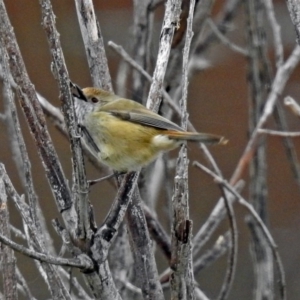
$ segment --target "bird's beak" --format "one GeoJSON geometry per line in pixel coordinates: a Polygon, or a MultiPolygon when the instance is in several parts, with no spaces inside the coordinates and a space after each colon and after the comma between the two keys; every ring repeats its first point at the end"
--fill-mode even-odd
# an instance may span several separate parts
{"type": "Polygon", "coordinates": [[[70,86],[71,92],[73,96],[74,97],[78,99],[83,101],[88,102],[86,97],[81,89],[78,85],[73,83],[70,80],[70,86]]]}

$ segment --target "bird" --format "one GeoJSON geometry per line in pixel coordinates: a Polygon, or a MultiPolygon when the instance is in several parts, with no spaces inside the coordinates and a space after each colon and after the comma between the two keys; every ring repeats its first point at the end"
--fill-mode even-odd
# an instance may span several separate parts
{"type": "Polygon", "coordinates": [[[221,136],[212,134],[193,132],[188,132],[173,122],[165,118],[150,110],[143,105],[130,99],[126,99],[108,91],[93,87],[87,87],[82,89],[74,83],[70,82],[71,91],[73,96],[75,111],[83,139],[94,156],[103,163],[118,172],[123,172],[138,171],[149,164],[157,158],[160,153],[169,151],[174,149],[187,141],[209,144],[226,144],[227,140],[221,136]]]}

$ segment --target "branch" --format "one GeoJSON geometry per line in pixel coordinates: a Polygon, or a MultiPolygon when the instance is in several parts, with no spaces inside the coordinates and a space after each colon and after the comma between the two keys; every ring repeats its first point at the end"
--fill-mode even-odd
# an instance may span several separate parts
{"type": "Polygon", "coordinates": [[[130,201],[131,201],[138,177],[139,173],[131,172],[126,174],[119,188],[113,204],[102,226],[99,228],[94,236],[93,243],[91,247],[91,253],[93,254],[93,258],[99,266],[99,271],[100,278],[105,278],[105,280],[101,280],[98,285],[99,288],[102,292],[99,297],[104,300],[117,299],[121,299],[111,274],[107,259],[109,249],[122,221],[123,221],[126,212],[130,201]]]}
{"type": "MultiPolygon", "coordinates": [[[[228,296],[234,279],[235,271],[237,263],[238,243],[238,235],[237,224],[235,214],[231,202],[227,196],[226,190],[220,185],[219,186],[220,190],[224,200],[224,206],[225,206],[229,222],[231,234],[231,241],[232,247],[229,256],[227,271],[218,299],[226,299],[228,296]]],[[[202,144],[201,147],[206,157],[213,168],[218,175],[218,176],[222,177],[222,174],[219,168],[211,154],[206,146],[202,144]]]]}
{"type": "Polygon", "coordinates": [[[286,137],[300,137],[300,132],[286,132],[273,130],[265,129],[260,129],[259,128],[258,133],[263,134],[271,135],[275,136],[286,137]]]}
{"type": "MultiPolygon", "coordinates": [[[[248,60],[248,72],[247,77],[249,89],[249,99],[248,103],[249,109],[249,132],[251,133],[259,121],[266,96],[269,91],[269,87],[272,82],[270,68],[270,62],[267,55],[267,45],[265,27],[265,11],[262,0],[249,1],[245,6],[247,19],[247,31],[249,55],[248,60]]],[[[264,222],[267,222],[267,200],[268,192],[266,179],[267,175],[266,142],[266,138],[261,135],[258,139],[256,148],[253,156],[250,162],[249,175],[250,173],[249,194],[249,200],[253,205],[257,212],[264,222]]],[[[267,289],[273,290],[273,285],[264,286],[264,284],[274,282],[274,272],[267,272],[267,270],[273,270],[273,259],[268,244],[260,248],[260,244],[255,244],[256,239],[252,236],[252,242],[250,246],[253,262],[253,268],[257,271],[254,280],[256,289],[255,292],[256,298],[263,298],[267,289]],[[259,257],[263,257],[266,261],[262,262],[269,268],[259,268],[260,261],[259,257]]],[[[278,105],[274,105],[274,114],[278,113],[278,105]]],[[[273,298],[270,294],[270,298],[273,298]]]]}
{"type": "Polygon", "coordinates": [[[46,33],[50,50],[55,68],[55,76],[58,83],[61,94],[60,97],[62,104],[62,109],[71,145],[73,168],[73,177],[74,181],[73,186],[74,191],[73,196],[77,213],[77,218],[76,235],[81,239],[85,239],[89,240],[91,237],[91,232],[89,219],[88,192],[88,185],[87,183],[83,156],[81,146],[80,135],[78,131],[77,122],[74,106],[69,83],[70,82],[58,34],[55,24],[55,18],[52,10],[52,6],[50,0],[40,0],[40,2],[42,13],[42,24],[46,33]]]}
{"type": "Polygon", "coordinates": [[[297,0],[288,0],[286,1],[292,22],[294,25],[297,37],[297,42],[300,47],[300,14],[299,1],[297,0]]]}
{"type": "Polygon", "coordinates": [[[275,103],[278,98],[282,93],[285,86],[291,74],[298,64],[300,59],[300,46],[296,46],[292,53],[283,65],[278,68],[275,78],[272,84],[271,90],[268,97],[261,116],[253,132],[243,153],[233,174],[230,181],[231,185],[234,185],[241,177],[245,169],[254,153],[257,146],[257,141],[259,134],[258,130],[262,128],[273,111],[275,103]]]}
{"type": "Polygon", "coordinates": [[[40,106],[33,86],[29,79],[23,60],[20,53],[12,27],[10,23],[2,0],[0,2],[0,20],[1,24],[0,31],[1,40],[7,52],[9,59],[9,64],[11,73],[15,81],[19,88],[18,93],[20,97],[20,103],[33,136],[38,149],[39,154],[42,160],[50,186],[54,187],[53,191],[59,210],[63,211],[71,207],[71,195],[64,175],[50,137],[42,110],[40,106]]]}
{"type": "Polygon", "coordinates": [[[230,234],[229,230],[228,232],[227,230],[226,234],[219,236],[219,237],[211,249],[207,250],[201,257],[194,261],[194,271],[195,275],[199,273],[200,271],[206,267],[207,267],[213,263],[228,251],[232,246],[230,234]]]}
{"type": "Polygon", "coordinates": [[[153,249],[153,245],[149,235],[149,233],[143,210],[140,195],[137,187],[133,192],[132,202],[130,202],[127,213],[126,218],[130,241],[131,249],[133,254],[135,275],[140,285],[144,299],[152,299],[163,300],[164,296],[162,290],[158,277],[158,273],[153,249]]]}
{"type": "MultiPolygon", "coordinates": [[[[186,145],[182,145],[177,161],[174,188],[174,192],[172,200],[172,212],[173,216],[171,228],[171,258],[170,267],[172,270],[172,274],[170,279],[171,295],[171,299],[179,299],[182,297],[188,299],[195,299],[194,286],[194,274],[192,264],[192,222],[189,215],[189,201],[188,178],[188,161],[186,145]]],[[[186,34],[183,53],[182,70],[182,80],[181,84],[182,92],[182,97],[180,102],[180,106],[182,111],[181,118],[181,125],[183,129],[187,128],[188,113],[187,112],[188,66],[191,41],[192,41],[193,33],[192,29],[195,1],[191,0],[189,3],[186,34]]]]}
{"type": "Polygon", "coordinates": [[[286,287],[285,274],[283,268],[282,262],[278,251],[277,246],[273,238],[268,229],[255,210],[252,205],[247,202],[232,186],[232,185],[225,180],[214,173],[206,167],[200,164],[201,163],[196,163],[197,168],[198,167],[213,178],[220,184],[221,184],[231,193],[238,199],[238,203],[247,209],[248,211],[260,227],[268,243],[272,250],[273,256],[274,256],[279,275],[279,282],[280,294],[282,299],[286,299],[286,287]]]}
{"type": "Polygon", "coordinates": [[[166,6],[164,19],[160,37],[160,41],[159,45],[158,56],[156,61],[156,65],[153,76],[153,81],[151,85],[148,97],[147,103],[147,107],[153,110],[153,111],[157,111],[160,104],[162,93],[163,82],[166,71],[168,61],[174,33],[176,27],[179,22],[180,9],[181,5],[181,0],[168,0],[166,6]]]}
{"type": "MultiPolygon", "coordinates": [[[[231,0],[224,2],[224,7],[221,13],[219,18],[220,20],[217,25],[218,30],[224,35],[226,34],[231,27],[232,20],[233,20],[235,16],[238,12],[239,5],[241,4],[241,0],[231,0]]],[[[203,55],[205,51],[206,51],[217,41],[219,41],[219,39],[215,33],[211,31],[204,39],[200,39],[200,37],[198,40],[195,44],[193,54],[195,56],[199,56],[203,55]]]]}
{"type": "MultiPolygon", "coordinates": [[[[193,241],[194,246],[193,251],[194,257],[197,255],[209,239],[226,215],[226,210],[224,201],[224,198],[220,198],[218,202],[204,224],[202,225],[200,229],[195,235],[193,241]]],[[[244,181],[240,181],[233,187],[239,192],[241,192],[245,185],[244,181]]],[[[236,200],[235,196],[230,193],[226,192],[227,194],[227,200],[232,203],[236,200]]],[[[193,165],[197,164],[193,161],[193,165]]]]}
{"type": "Polygon", "coordinates": [[[90,71],[91,76],[92,78],[93,86],[112,92],[112,87],[104,45],[101,31],[99,23],[96,17],[92,0],[75,0],[77,16],[80,27],[90,71]]]}
{"type": "Polygon", "coordinates": [[[87,256],[82,254],[82,255],[77,258],[73,259],[68,259],[64,258],[54,257],[50,255],[34,251],[16,243],[12,241],[12,240],[1,234],[0,235],[0,241],[14,250],[22,254],[34,259],[51,264],[65,266],[70,267],[74,267],[82,269],[86,271],[92,270],[94,267],[92,260],[87,256]]]}
{"type": "Polygon", "coordinates": [[[6,122],[10,137],[12,151],[14,156],[14,160],[24,189],[26,192],[28,199],[30,212],[38,238],[42,243],[43,246],[53,250],[53,245],[49,243],[45,245],[46,241],[51,241],[45,224],[45,220],[41,210],[39,202],[34,187],[31,169],[31,166],[25,142],[23,137],[15,103],[13,96],[12,88],[10,84],[11,79],[8,63],[7,64],[8,58],[6,52],[2,47],[2,42],[1,44],[1,53],[2,61],[1,63],[3,71],[4,93],[4,97],[6,105],[6,111],[7,117],[6,122]]]}
{"type": "MultiPolygon", "coordinates": [[[[43,244],[40,239],[36,228],[30,215],[30,210],[23,197],[21,197],[18,195],[7,174],[3,164],[0,164],[0,175],[5,185],[6,192],[14,203],[20,214],[22,218],[24,226],[26,230],[26,239],[30,246],[34,247],[45,254],[47,254],[47,252],[43,246],[43,244]]],[[[53,298],[57,297],[63,299],[70,299],[70,295],[69,295],[58,274],[56,269],[50,264],[44,264],[39,265],[38,268],[50,290],[53,298]]]]}
{"type": "MultiPolygon", "coordinates": [[[[17,279],[19,287],[24,294],[27,299],[34,300],[36,300],[37,299],[33,297],[29,288],[28,284],[18,268],[17,269],[16,271],[17,279]]],[[[1,296],[0,298],[1,300],[1,296]]]]}
{"type": "MultiPolygon", "coordinates": [[[[7,299],[17,299],[17,288],[16,267],[16,259],[12,250],[8,247],[6,247],[0,243],[0,257],[2,273],[4,298],[7,299]]],[[[7,200],[7,194],[5,188],[5,184],[2,176],[0,176],[0,236],[7,235],[10,239],[9,216],[7,200]]]]}
{"type": "MultiPolygon", "coordinates": [[[[152,78],[149,73],[144,70],[140,65],[136,63],[136,61],[132,59],[122,46],[118,45],[111,41],[109,41],[108,44],[112,49],[122,57],[124,61],[128,63],[130,66],[142,74],[149,82],[153,82],[152,78]]],[[[174,101],[166,91],[164,88],[162,91],[162,95],[164,99],[164,100],[173,110],[176,114],[179,118],[180,117],[182,112],[180,108],[174,101]]],[[[189,130],[194,131],[196,131],[194,127],[190,121],[188,119],[188,126],[189,130]]]]}
{"type": "Polygon", "coordinates": [[[171,244],[169,236],[164,229],[160,223],[156,218],[152,212],[147,205],[142,202],[144,212],[147,224],[148,229],[152,237],[152,238],[161,249],[168,261],[170,261],[171,257],[171,244]]]}
{"type": "Polygon", "coordinates": [[[249,52],[245,49],[237,45],[236,45],[232,42],[220,31],[211,18],[209,18],[208,17],[207,22],[210,27],[212,31],[216,36],[223,44],[227,46],[233,51],[247,57],[249,56],[249,52]]]}
{"type": "MultiPolygon", "coordinates": [[[[151,41],[153,32],[154,14],[153,10],[149,9],[153,1],[154,0],[133,0],[133,29],[132,27],[133,34],[131,44],[131,52],[135,61],[139,65],[144,69],[149,71],[151,66],[151,51],[148,50],[151,48],[151,41]]],[[[144,105],[148,94],[149,85],[143,76],[138,72],[134,71],[132,74],[132,78],[130,82],[133,92],[131,97],[144,105]]]]}
{"type": "Polygon", "coordinates": [[[289,96],[284,99],[284,103],[292,112],[294,114],[298,117],[300,117],[300,105],[291,97],[289,96]]]}
{"type": "Polygon", "coordinates": [[[269,0],[264,0],[265,10],[266,14],[267,14],[272,31],[273,35],[273,41],[276,57],[276,64],[277,68],[281,66],[283,62],[284,57],[283,44],[281,36],[281,29],[279,23],[277,22],[275,14],[274,9],[273,1],[269,0]]]}

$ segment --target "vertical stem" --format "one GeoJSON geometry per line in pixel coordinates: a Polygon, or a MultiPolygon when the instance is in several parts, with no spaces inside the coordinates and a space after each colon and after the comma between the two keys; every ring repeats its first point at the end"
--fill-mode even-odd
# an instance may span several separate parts
{"type": "MultiPolygon", "coordinates": [[[[263,21],[265,12],[262,0],[256,0],[252,1],[247,1],[248,31],[248,36],[249,42],[248,46],[249,56],[249,73],[248,77],[249,83],[249,108],[249,131],[251,135],[257,124],[261,116],[267,95],[269,91],[266,87],[270,85],[270,77],[269,62],[266,53],[266,35],[263,21]]],[[[251,248],[253,256],[255,272],[255,281],[256,285],[255,294],[256,299],[274,299],[274,277],[272,252],[260,229],[254,221],[252,223],[254,229],[250,231],[253,235],[251,248]],[[257,242],[259,238],[260,242],[257,242]]],[[[261,218],[266,224],[267,220],[267,191],[266,176],[267,172],[266,157],[266,139],[262,135],[258,140],[258,146],[250,164],[250,200],[261,218]]]]}
{"type": "Polygon", "coordinates": [[[104,89],[105,90],[112,91],[112,87],[104,45],[100,27],[99,22],[97,21],[92,0],[75,0],[76,8],[77,15],[83,40],[90,71],[91,76],[92,78],[93,86],[104,89]]]}
{"type": "Polygon", "coordinates": [[[160,41],[158,55],[154,72],[153,77],[153,81],[151,85],[149,94],[147,102],[147,107],[155,111],[157,111],[161,101],[162,92],[163,88],[163,83],[166,71],[170,53],[174,32],[176,28],[179,23],[179,17],[181,9],[180,10],[182,0],[167,0],[166,7],[164,19],[160,37],[160,41]]]}
{"type": "MultiPolygon", "coordinates": [[[[189,218],[189,200],[188,177],[188,165],[189,161],[187,155],[187,150],[185,144],[181,148],[176,168],[175,185],[175,191],[172,199],[173,221],[171,229],[172,238],[171,243],[172,247],[171,260],[171,267],[172,271],[170,283],[171,287],[171,299],[194,299],[195,296],[194,291],[194,279],[192,253],[192,222],[189,218]]],[[[195,1],[191,0],[189,4],[189,16],[187,20],[187,26],[183,56],[182,97],[180,104],[182,111],[182,127],[186,130],[188,121],[187,104],[188,78],[188,67],[190,47],[193,34],[192,28],[194,11],[195,1]]]]}
{"type": "Polygon", "coordinates": [[[77,222],[76,235],[82,240],[89,240],[91,237],[91,232],[89,215],[88,194],[88,186],[87,182],[79,132],[78,133],[77,122],[74,106],[72,99],[69,82],[69,77],[59,37],[55,23],[55,17],[52,8],[51,2],[48,0],[40,0],[42,15],[42,23],[47,36],[54,66],[56,79],[58,83],[61,94],[62,111],[63,111],[71,146],[73,167],[73,196],[77,213],[77,222]]]}
{"type": "MultiPolygon", "coordinates": [[[[3,287],[4,299],[11,300],[17,300],[18,298],[17,288],[16,267],[16,259],[13,251],[11,248],[0,243],[0,259],[2,267],[3,287]]],[[[0,176],[0,233],[10,239],[10,228],[8,207],[7,200],[7,196],[2,176],[0,176]]]]}

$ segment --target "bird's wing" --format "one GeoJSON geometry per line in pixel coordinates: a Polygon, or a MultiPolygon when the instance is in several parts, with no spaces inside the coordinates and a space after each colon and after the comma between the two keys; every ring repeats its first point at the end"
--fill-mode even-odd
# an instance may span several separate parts
{"type": "Polygon", "coordinates": [[[81,125],[80,126],[82,134],[82,136],[84,140],[87,145],[91,150],[93,152],[96,154],[100,153],[100,150],[93,139],[85,126],[81,125]]]}
{"type": "Polygon", "coordinates": [[[112,115],[121,119],[127,121],[143,125],[150,126],[161,129],[169,130],[184,131],[181,127],[165,118],[155,113],[148,109],[144,106],[134,101],[126,99],[119,99],[102,106],[100,110],[112,114],[112,115]]]}

